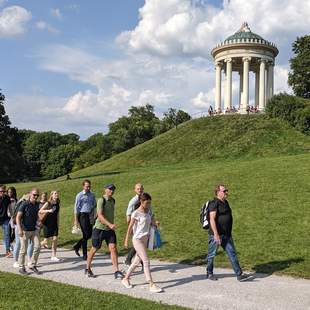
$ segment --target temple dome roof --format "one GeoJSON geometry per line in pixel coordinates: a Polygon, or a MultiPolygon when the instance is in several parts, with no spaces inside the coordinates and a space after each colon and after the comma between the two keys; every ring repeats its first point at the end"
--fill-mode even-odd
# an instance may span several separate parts
{"type": "Polygon", "coordinates": [[[245,23],[247,22],[243,23],[241,27],[237,32],[232,35],[228,37],[224,40],[224,43],[228,43],[229,41],[238,40],[243,41],[243,39],[254,39],[267,41],[265,40],[260,36],[252,32],[247,23],[245,23]]]}

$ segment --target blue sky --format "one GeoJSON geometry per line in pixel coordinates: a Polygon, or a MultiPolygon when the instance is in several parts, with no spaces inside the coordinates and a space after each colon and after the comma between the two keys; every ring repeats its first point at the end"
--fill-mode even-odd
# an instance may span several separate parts
{"type": "MultiPolygon", "coordinates": [[[[295,0],[284,0],[280,3],[275,0],[254,0],[250,1],[236,0],[213,1],[205,0],[136,0],[50,1],[22,1],[0,0],[0,63],[2,71],[0,82],[0,87],[7,98],[6,109],[14,126],[42,131],[52,130],[64,133],[74,132],[85,138],[96,132],[106,132],[109,123],[126,114],[130,106],[150,103],[154,105],[159,116],[170,107],[183,109],[193,115],[201,111],[205,111],[214,100],[214,67],[210,52],[214,45],[239,29],[242,22],[248,21],[252,31],[277,44],[280,51],[275,70],[275,92],[290,91],[286,83],[291,53],[291,43],[299,36],[307,34],[310,27],[310,5],[308,0],[300,0],[297,7],[295,0]],[[284,19],[287,23],[277,22],[284,19]]],[[[237,98],[237,87],[233,86],[234,98],[237,98]]]]}

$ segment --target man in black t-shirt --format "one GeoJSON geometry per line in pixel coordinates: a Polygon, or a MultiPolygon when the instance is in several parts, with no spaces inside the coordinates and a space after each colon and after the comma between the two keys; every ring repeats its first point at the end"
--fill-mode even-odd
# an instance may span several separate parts
{"type": "Polygon", "coordinates": [[[39,218],[38,216],[39,208],[39,203],[37,200],[39,196],[39,191],[35,187],[30,193],[29,200],[24,201],[19,208],[16,219],[19,234],[21,242],[21,247],[19,255],[19,267],[20,265],[19,273],[26,275],[28,274],[25,268],[25,260],[26,250],[28,247],[28,243],[30,239],[33,242],[34,246],[33,254],[31,260],[31,265],[30,270],[37,274],[42,274],[37,268],[37,263],[40,251],[39,228],[38,222],[39,218]]]}
{"type": "Polygon", "coordinates": [[[242,273],[238,260],[232,237],[232,230],[233,220],[232,213],[231,209],[227,200],[228,191],[224,185],[221,184],[216,187],[215,192],[215,199],[209,202],[209,215],[210,221],[209,236],[208,245],[207,268],[207,278],[211,280],[218,280],[213,274],[213,262],[217,252],[219,246],[220,244],[227,254],[229,258],[234,271],[237,277],[238,281],[244,281],[248,279],[248,275],[242,273]]]}

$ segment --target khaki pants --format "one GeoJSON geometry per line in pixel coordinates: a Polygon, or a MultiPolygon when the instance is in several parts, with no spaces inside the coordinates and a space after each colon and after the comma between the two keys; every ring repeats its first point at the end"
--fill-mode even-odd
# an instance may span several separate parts
{"type": "Polygon", "coordinates": [[[40,247],[39,230],[34,230],[36,231],[23,231],[23,237],[20,238],[21,243],[21,247],[19,255],[19,264],[20,268],[25,266],[25,260],[26,250],[28,247],[28,243],[30,239],[33,242],[34,248],[33,254],[31,258],[31,265],[32,267],[37,265],[37,263],[40,251],[40,247]]]}
{"type": "Polygon", "coordinates": [[[136,249],[136,254],[126,274],[129,278],[131,274],[140,263],[143,262],[144,272],[146,279],[149,283],[152,279],[150,271],[150,262],[147,253],[147,248],[148,236],[144,236],[140,239],[132,239],[132,241],[135,251],[136,249]]]}

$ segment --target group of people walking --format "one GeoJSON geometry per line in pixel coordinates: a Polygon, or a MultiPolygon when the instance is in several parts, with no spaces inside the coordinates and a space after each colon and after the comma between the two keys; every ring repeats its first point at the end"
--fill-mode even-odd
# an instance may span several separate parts
{"type": "MultiPolygon", "coordinates": [[[[136,267],[141,264],[151,292],[162,292],[161,288],[154,283],[150,269],[150,262],[147,252],[148,243],[151,226],[157,226],[151,206],[152,196],[145,192],[142,183],[137,183],[134,188],[135,195],[129,202],[126,212],[127,231],[124,243],[124,247],[129,250],[125,262],[127,266],[127,271],[123,273],[119,268],[118,259],[116,230],[117,226],[114,221],[115,211],[115,200],[113,196],[116,189],[115,184],[108,184],[104,186],[102,195],[97,201],[91,189],[91,180],[84,180],[82,184],[83,188],[76,196],[74,208],[74,225],[81,230],[82,236],[73,247],[75,254],[79,257],[82,248],[82,259],[86,261],[85,276],[95,278],[92,268],[92,262],[95,255],[105,241],[111,256],[115,279],[121,279],[121,283],[128,289],[133,287],[130,281],[131,276],[136,267]],[[88,252],[87,243],[90,238],[92,245],[88,252]],[[129,241],[132,235],[132,248],[129,249],[129,241]]],[[[37,267],[38,260],[41,247],[48,248],[48,240],[51,239],[51,260],[57,263],[60,259],[56,256],[59,222],[60,200],[58,191],[52,191],[49,197],[44,192],[39,199],[39,190],[35,188],[18,200],[15,188],[11,187],[7,189],[4,185],[0,185],[0,224],[3,228],[4,242],[6,252],[5,257],[14,257],[14,267],[18,267],[21,274],[28,274],[25,265],[25,258],[27,253],[28,260],[27,267],[36,274],[41,274],[37,267]],[[40,243],[40,233],[42,229],[44,239],[40,243]]],[[[232,212],[227,199],[228,191],[224,184],[220,184],[215,189],[215,198],[208,205],[208,218],[210,222],[208,242],[207,269],[207,279],[213,281],[218,279],[213,273],[213,262],[220,245],[226,251],[238,280],[243,281],[248,280],[248,275],[244,274],[240,267],[232,237],[232,227],[233,223],[232,212]]]]}
{"type": "Polygon", "coordinates": [[[133,234],[132,241],[134,248],[130,250],[125,262],[128,267],[128,269],[125,275],[119,270],[117,246],[117,238],[115,232],[117,228],[114,222],[115,206],[115,200],[113,197],[116,188],[114,184],[108,184],[104,186],[102,197],[99,198],[97,202],[94,195],[91,191],[91,182],[88,180],[83,180],[83,189],[76,197],[74,212],[75,216],[75,225],[80,227],[82,232],[82,237],[73,247],[77,256],[80,256],[80,250],[82,247],[83,258],[86,262],[85,274],[91,278],[96,277],[91,269],[93,259],[96,253],[101,247],[104,240],[109,248],[115,279],[121,279],[122,284],[127,288],[133,288],[129,280],[132,273],[139,264],[142,263],[145,276],[151,292],[160,292],[163,290],[153,282],[150,270],[150,262],[147,253],[147,245],[151,225],[157,226],[151,208],[151,196],[144,192],[143,185],[139,183],[135,185],[135,195],[130,201],[126,213],[128,227],[124,245],[128,248],[130,235],[133,234]],[[87,241],[91,238],[92,244],[88,253],[87,251],[87,241]]]}
{"type": "Polygon", "coordinates": [[[28,274],[25,267],[26,253],[27,255],[27,265],[30,270],[37,274],[41,274],[37,268],[37,264],[41,246],[48,247],[48,239],[52,238],[52,248],[51,261],[59,261],[56,255],[59,217],[59,210],[60,206],[59,195],[57,191],[51,192],[48,199],[47,193],[43,193],[39,202],[39,192],[37,188],[33,188],[30,192],[24,195],[18,201],[15,187],[9,187],[7,190],[5,185],[0,185],[0,225],[2,225],[4,242],[6,252],[5,256],[9,258],[13,257],[14,261],[13,267],[18,268],[21,274],[28,274]],[[40,232],[42,228],[44,239],[40,244],[40,232]]]}

